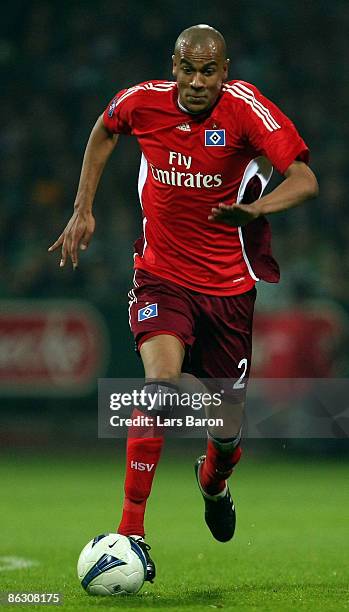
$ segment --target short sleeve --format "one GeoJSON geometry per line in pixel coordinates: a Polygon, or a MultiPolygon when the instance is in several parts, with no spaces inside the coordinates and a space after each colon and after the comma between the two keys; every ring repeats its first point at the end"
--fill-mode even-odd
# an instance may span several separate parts
{"type": "Polygon", "coordinates": [[[309,149],[299,134],[296,128],[290,119],[273,103],[260,93],[258,89],[251,84],[238,81],[229,87],[234,91],[233,95],[241,100],[240,111],[240,121],[242,125],[243,135],[256,150],[264,154],[282,175],[296,159],[308,163],[309,159],[309,149]]]}
{"type": "Polygon", "coordinates": [[[104,125],[110,133],[127,134],[131,134],[132,132],[131,108],[127,101],[129,97],[128,95],[129,89],[124,89],[115,95],[108,105],[103,114],[103,121],[104,125]]]}

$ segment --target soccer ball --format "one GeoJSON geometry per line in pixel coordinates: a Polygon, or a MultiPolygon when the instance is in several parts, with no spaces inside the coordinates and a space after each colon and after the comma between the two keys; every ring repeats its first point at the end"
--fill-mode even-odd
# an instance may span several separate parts
{"type": "Polygon", "coordinates": [[[138,544],[128,537],[114,533],[98,535],[84,547],[79,557],[77,567],[78,577],[83,588],[91,595],[113,595],[137,593],[143,585],[146,574],[146,561],[144,553],[138,544]]]}

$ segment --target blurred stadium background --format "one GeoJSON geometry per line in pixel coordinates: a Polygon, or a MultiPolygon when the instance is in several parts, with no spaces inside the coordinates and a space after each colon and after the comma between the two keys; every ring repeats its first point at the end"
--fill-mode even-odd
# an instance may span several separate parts
{"type": "MultiPolygon", "coordinates": [[[[48,255],[47,248],[57,237],[71,213],[84,148],[93,123],[117,90],[150,78],[171,78],[172,45],[179,32],[192,23],[210,23],[222,31],[226,38],[231,59],[230,77],[254,82],[293,119],[311,149],[311,164],[319,178],[321,193],[319,199],[293,211],[272,218],[274,250],[281,264],[282,280],[279,286],[260,286],[256,321],[255,372],[264,376],[348,377],[349,251],[349,208],[345,205],[349,182],[347,170],[348,112],[347,58],[349,54],[349,6],[345,1],[297,0],[288,2],[247,0],[216,5],[205,0],[183,4],[161,0],[150,3],[103,0],[96,2],[14,1],[3,3],[0,40],[1,95],[0,170],[1,307],[0,336],[1,446],[10,450],[84,446],[111,447],[111,441],[96,441],[97,375],[121,377],[142,375],[128,327],[127,294],[131,279],[132,245],[141,228],[137,189],[139,151],[135,140],[124,138],[108,165],[98,192],[95,209],[98,230],[77,271],[58,269],[58,255],[48,255]]],[[[329,446],[322,442],[317,451],[338,449],[337,443],[329,446]]]]}

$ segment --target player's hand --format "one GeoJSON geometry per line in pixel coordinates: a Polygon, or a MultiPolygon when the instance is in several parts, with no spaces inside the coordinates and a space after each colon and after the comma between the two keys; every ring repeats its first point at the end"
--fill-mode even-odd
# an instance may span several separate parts
{"type": "Polygon", "coordinates": [[[235,203],[232,205],[228,205],[221,203],[216,207],[212,208],[211,213],[208,218],[211,221],[213,221],[226,224],[234,227],[243,226],[254,220],[260,216],[260,212],[258,206],[258,202],[254,202],[250,204],[239,204],[235,203]]]}
{"type": "Polygon", "coordinates": [[[57,240],[49,247],[48,251],[52,252],[61,247],[61,254],[60,267],[64,267],[68,256],[70,257],[74,270],[78,265],[78,249],[86,251],[95,229],[95,219],[90,211],[75,210],[72,216],[64,230],[57,240]]]}

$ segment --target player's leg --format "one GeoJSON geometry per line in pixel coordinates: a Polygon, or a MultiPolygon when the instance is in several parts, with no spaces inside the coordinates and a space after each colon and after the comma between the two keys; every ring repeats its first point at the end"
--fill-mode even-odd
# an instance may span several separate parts
{"type": "Polygon", "coordinates": [[[149,338],[140,344],[140,352],[144,368],[146,379],[175,380],[179,378],[185,353],[185,349],[182,341],[175,335],[169,335],[164,332],[160,334],[154,333],[149,338]]]}
{"type": "MultiPolygon", "coordinates": [[[[134,286],[130,292],[130,325],[135,339],[137,351],[142,357],[146,377],[145,387],[154,392],[152,386],[162,384],[166,386],[171,385],[171,380],[178,378],[180,373],[186,345],[191,346],[193,338],[194,315],[190,301],[185,289],[143,271],[137,270],[134,279],[134,286]]],[[[154,476],[163,444],[163,429],[158,430],[154,428],[130,428],[128,432],[124,506],[121,522],[118,530],[121,534],[144,537],[144,515],[154,476]]],[[[137,410],[132,415],[137,416],[137,410]]]]}
{"type": "MultiPolygon", "coordinates": [[[[136,534],[144,537],[144,517],[147,500],[150,494],[151,488],[157,465],[159,461],[164,441],[163,428],[158,428],[155,424],[150,427],[131,427],[128,432],[125,489],[125,498],[122,517],[118,532],[127,535],[132,535],[136,534]]],[[[163,334],[150,337],[139,347],[145,371],[145,382],[144,389],[148,392],[167,391],[172,389],[171,381],[175,381],[180,375],[181,367],[184,355],[184,348],[179,339],[172,335],[163,334]]],[[[135,417],[143,414],[136,408],[131,415],[135,417]]]]}
{"type": "MultiPolygon", "coordinates": [[[[121,534],[132,536],[142,548],[147,558],[147,580],[153,581],[155,575],[155,565],[148,553],[149,547],[144,542],[144,517],[148,498],[150,494],[155,473],[160,457],[164,441],[163,429],[154,425],[150,427],[131,427],[128,432],[125,486],[124,485],[125,494],[122,517],[118,530],[121,534]]],[[[182,343],[175,335],[160,334],[149,337],[139,348],[145,371],[145,391],[153,394],[170,392],[174,390],[175,381],[179,378],[185,351],[182,343]]],[[[136,408],[131,417],[135,417],[143,414],[136,408]]],[[[154,405],[155,416],[160,413],[154,405]]]]}
{"type": "Polygon", "coordinates": [[[238,403],[234,402],[235,397],[231,397],[230,401],[223,401],[219,407],[208,407],[206,410],[207,417],[214,420],[223,421],[223,427],[219,426],[213,426],[208,428],[207,435],[207,444],[205,460],[200,471],[200,479],[203,489],[210,495],[217,495],[222,493],[226,487],[226,481],[231,475],[235,466],[239,461],[242,453],[241,446],[241,436],[245,404],[244,400],[238,403]]]}
{"type": "MultiPolygon", "coordinates": [[[[203,306],[206,314],[207,321],[193,350],[193,370],[198,376],[212,379],[213,390],[215,386],[214,379],[227,379],[224,384],[226,401],[219,407],[210,412],[208,416],[223,417],[224,429],[211,428],[208,432],[206,454],[197,460],[195,468],[199,486],[205,501],[205,515],[206,521],[214,537],[221,541],[227,541],[234,536],[236,518],[234,505],[231,499],[227,481],[241,457],[241,432],[244,408],[244,399],[250,367],[252,347],[252,325],[255,296],[254,289],[245,294],[228,298],[205,298],[203,306]]],[[[218,387],[223,384],[220,380],[218,387]]]]}
{"type": "MultiPolygon", "coordinates": [[[[204,500],[205,508],[205,521],[215,539],[222,542],[229,541],[234,535],[236,523],[236,513],[234,504],[229,490],[228,481],[241,457],[241,426],[239,430],[234,427],[228,434],[229,429],[223,433],[210,430],[207,433],[207,442],[206,453],[197,459],[195,463],[195,472],[198,484],[204,500]]],[[[232,406],[225,402],[222,412],[222,416],[232,410],[232,406]]],[[[239,412],[243,412],[243,405],[241,404],[237,407],[239,412]]]]}

